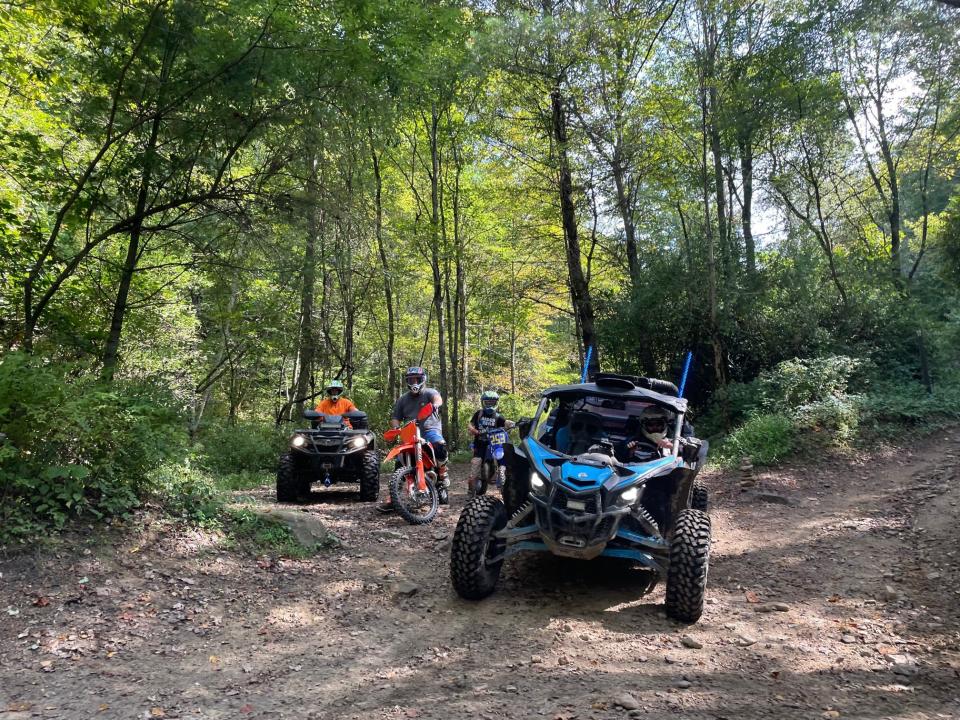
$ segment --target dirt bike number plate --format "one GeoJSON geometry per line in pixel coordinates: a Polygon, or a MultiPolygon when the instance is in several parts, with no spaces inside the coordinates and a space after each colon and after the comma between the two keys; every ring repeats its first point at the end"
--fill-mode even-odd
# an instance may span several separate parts
{"type": "Polygon", "coordinates": [[[568,509],[580,511],[585,511],[586,507],[586,502],[568,499],[566,505],[568,509]]]}

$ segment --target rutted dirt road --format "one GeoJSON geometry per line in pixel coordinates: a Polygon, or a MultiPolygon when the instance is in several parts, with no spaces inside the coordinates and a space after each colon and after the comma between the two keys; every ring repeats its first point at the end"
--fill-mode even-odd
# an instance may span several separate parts
{"type": "MultiPolygon", "coordinates": [[[[959,718],[960,712],[960,536],[957,530],[960,470],[960,428],[927,439],[910,450],[759,473],[757,486],[791,505],[759,501],[740,494],[737,477],[712,474],[714,544],[705,616],[695,627],[677,626],[662,615],[662,588],[642,597],[647,576],[605,563],[576,563],[535,555],[508,559],[499,591],[487,601],[469,604],[454,597],[448,581],[448,547],[463,495],[432,525],[416,529],[338,494],[324,494],[303,510],[315,514],[343,540],[343,546],[306,561],[257,561],[217,548],[216,538],[200,532],[128,534],[78,540],[76,546],[0,560],[0,720],[27,718],[544,718],[558,720],[642,717],[723,718],[959,718]]],[[[266,504],[271,492],[254,493],[266,504]]]]}

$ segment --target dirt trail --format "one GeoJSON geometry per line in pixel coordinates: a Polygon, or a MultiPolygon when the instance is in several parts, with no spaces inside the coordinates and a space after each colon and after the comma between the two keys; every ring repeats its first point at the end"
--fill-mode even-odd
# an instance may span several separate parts
{"type": "MultiPolygon", "coordinates": [[[[307,507],[343,540],[343,546],[307,561],[256,561],[218,548],[214,537],[200,532],[127,534],[51,552],[5,559],[0,566],[0,720],[28,718],[545,718],[559,720],[641,717],[730,718],[960,718],[960,537],[956,530],[960,469],[960,429],[928,438],[911,452],[889,452],[867,460],[832,460],[760,474],[758,486],[791,506],[741,496],[736,476],[712,475],[714,538],[706,613],[697,626],[680,627],[663,616],[661,587],[643,597],[647,576],[605,562],[578,563],[531,555],[509,559],[497,594],[478,604],[456,599],[448,582],[449,540],[464,498],[455,493],[452,506],[433,525],[415,529],[342,495],[325,493],[307,507]]],[[[256,497],[267,504],[271,493],[265,488],[256,497]]]]}

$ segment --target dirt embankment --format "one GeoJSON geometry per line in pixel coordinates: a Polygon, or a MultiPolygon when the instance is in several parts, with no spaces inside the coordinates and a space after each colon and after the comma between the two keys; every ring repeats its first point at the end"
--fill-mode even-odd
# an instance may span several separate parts
{"type": "MultiPolygon", "coordinates": [[[[479,604],[456,599],[448,582],[449,539],[465,496],[455,493],[452,505],[430,526],[415,529],[339,493],[322,494],[306,508],[340,537],[344,546],[305,561],[256,561],[218,548],[214,537],[200,532],[123,534],[111,540],[78,538],[76,546],[6,559],[0,565],[0,720],[31,718],[545,718],[559,720],[641,717],[727,718],[960,718],[960,539],[956,519],[960,492],[960,429],[939,434],[910,450],[758,473],[758,488],[774,494],[765,500],[741,495],[737,476],[712,475],[714,544],[706,612],[700,624],[684,628],[664,618],[661,588],[643,596],[647,576],[605,562],[577,563],[536,555],[508,559],[498,593],[479,604]]],[[[255,496],[267,504],[271,493],[266,488],[255,496]]]]}

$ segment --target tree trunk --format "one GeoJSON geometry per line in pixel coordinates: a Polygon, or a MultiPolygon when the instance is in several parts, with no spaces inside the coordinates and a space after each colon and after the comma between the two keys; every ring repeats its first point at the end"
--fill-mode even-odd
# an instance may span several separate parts
{"type": "MultiPolygon", "coordinates": [[[[121,271],[119,286],[113,309],[110,327],[104,350],[102,374],[105,380],[112,380],[117,365],[119,348],[131,284],[141,253],[141,243],[144,217],[152,181],[152,174],[161,120],[157,113],[151,123],[149,136],[143,157],[143,165],[133,221],[124,262],[121,271]]],[[[161,82],[165,82],[169,74],[169,65],[172,61],[172,52],[168,51],[164,56],[163,67],[161,71],[161,82]]]]}
{"type": "Polygon", "coordinates": [[[390,267],[384,241],[383,234],[382,179],[380,168],[380,160],[373,143],[373,134],[370,130],[370,148],[373,165],[375,185],[375,234],[379,256],[384,276],[384,291],[387,314],[387,338],[386,345],[387,365],[387,391],[390,398],[396,397],[398,392],[395,357],[394,359],[395,332],[394,302],[390,267]]]}
{"type": "Polygon", "coordinates": [[[582,341],[582,350],[585,354],[588,348],[593,347],[588,374],[592,374],[599,371],[599,350],[596,346],[595,318],[590,291],[583,270],[573,194],[573,185],[567,149],[568,136],[565,110],[560,86],[557,84],[551,92],[552,130],[557,152],[559,195],[572,302],[582,341]]]}
{"type": "Polygon", "coordinates": [[[316,341],[313,324],[317,257],[316,248],[320,225],[319,216],[318,160],[316,148],[311,146],[306,154],[307,174],[305,193],[307,204],[308,225],[304,245],[304,252],[301,268],[301,296],[300,321],[295,388],[295,395],[293,407],[294,417],[301,417],[304,410],[305,398],[310,394],[311,382],[316,352],[316,341]]]}
{"type": "Polygon", "coordinates": [[[444,428],[449,432],[447,353],[446,348],[446,331],[444,319],[444,300],[442,272],[440,213],[440,179],[441,161],[438,140],[439,112],[434,104],[428,129],[430,143],[431,161],[430,179],[431,183],[431,260],[433,280],[433,303],[437,322],[438,338],[439,390],[444,398],[444,403],[441,407],[441,418],[444,428]]]}
{"type": "Polygon", "coordinates": [[[742,138],[740,144],[741,171],[743,191],[742,226],[745,249],[747,272],[750,277],[754,276],[756,272],[756,252],[752,229],[753,170],[753,147],[750,138],[742,138]]]}
{"type": "Polygon", "coordinates": [[[710,211],[710,184],[708,164],[708,138],[709,132],[706,88],[701,88],[702,132],[701,158],[702,162],[702,187],[704,210],[704,231],[707,250],[709,335],[713,356],[715,382],[716,388],[725,385],[725,376],[723,364],[723,351],[719,333],[718,318],[716,245],[710,211]]]}
{"type": "Polygon", "coordinates": [[[636,237],[636,231],[631,204],[627,194],[626,183],[622,166],[619,160],[615,160],[611,167],[617,194],[617,204],[624,230],[625,238],[625,248],[629,275],[634,288],[639,285],[639,264],[636,237]]]}

